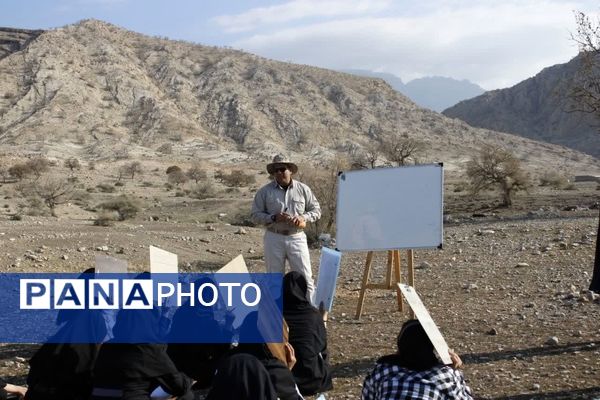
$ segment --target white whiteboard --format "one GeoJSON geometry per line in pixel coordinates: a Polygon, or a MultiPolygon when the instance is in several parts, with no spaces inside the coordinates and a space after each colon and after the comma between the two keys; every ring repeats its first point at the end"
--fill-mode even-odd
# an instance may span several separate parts
{"type": "Polygon", "coordinates": [[[337,248],[342,251],[360,251],[429,248],[441,247],[443,240],[443,163],[390,168],[381,168],[344,172],[338,176],[337,216],[336,221],[337,230],[336,243],[337,248]]]}

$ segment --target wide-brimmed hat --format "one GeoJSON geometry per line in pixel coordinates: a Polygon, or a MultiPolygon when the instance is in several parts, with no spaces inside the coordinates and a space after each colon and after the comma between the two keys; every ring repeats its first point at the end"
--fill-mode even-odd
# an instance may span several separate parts
{"type": "Polygon", "coordinates": [[[287,159],[284,155],[279,154],[275,156],[274,157],[272,163],[268,164],[266,168],[267,168],[267,172],[270,174],[274,174],[275,170],[275,168],[279,165],[285,165],[293,174],[297,173],[298,169],[297,165],[287,159]]]}

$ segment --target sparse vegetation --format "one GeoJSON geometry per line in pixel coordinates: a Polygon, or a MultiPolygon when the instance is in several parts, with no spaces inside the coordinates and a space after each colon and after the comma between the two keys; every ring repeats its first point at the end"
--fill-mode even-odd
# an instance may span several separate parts
{"type": "Polygon", "coordinates": [[[36,181],[21,185],[18,189],[25,198],[32,199],[40,199],[50,210],[52,216],[56,216],[55,211],[55,207],[70,200],[74,192],[74,187],[66,178],[49,178],[42,181],[36,181]]]}
{"type": "Polygon", "coordinates": [[[299,174],[298,179],[310,187],[320,204],[322,215],[318,221],[307,225],[307,237],[312,242],[316,242],[320,233],[333,233],[335,226],[335,221],[337,201],[337,176],[339,171],[348,170],[350,163],[348,159],[342,156],[338,156],[332,160],[324,167],[318,168],[306,166],[299,169],[299,174]]]}
{"type": "Polygon", "coordinates": [[[69,158],[64,161],[64,166],[70,170],[71,174],[73,174],[74,170],[79,169],[80,169],[81,165],[78,159],[76,158],[69,158]]]}
{"type": "Polygon", "coordinates": [[[218,193],[213,183],[208,180],[200,183],[193,187],[190,193],[190,197],[201,200],[203,199],[212,198],[216,197],[217,193],[218,193]]]}
{"type": "Polygon", "coordinates": [[[256,182],[255,175],[247,173],[240,169],[236,169],[227,174],[219,171],[215,173],[215,179],[219,179],[221,182],[227,186],[236,187],[245,187],[255,183],[256,182]]]}
{"type": "Polygon", "coordinates": [[[521,167],[519,160],[513,154],[506,150],[496,146],[486,145],[481,148],[479,152],[467,164],[466,173],[470,180],[473,193],[478,193],[483,190],[493,187],[497,187],[501,190],[502,196],[502,206],[511,207],[514,194],[519,191],[527,189],[530,185],[529,178],[521,167]]]}
{"type": "Polygon", "coordinates": [[[102,209],[116,212],[118,215],[118,220],[121,221],[135,217],[141,209],[141,205],[137,200],[125,195],[123,195],[102,203],[98,205],[98,208],[102,209]]]}
{"type": "Polygon", "coordinates": [[[540,186],[548,186],[557,189],[563,189],[569,185],[569,180],[564,176],[555,171],[551,171],[544,174],[539,178],[540,186]]]}
{"type": "Polygon", "coordinates": [[[193,180],[197,185],[200,180],[206,179],[207,175],[206,171],[205,170],[201,164],[197,163],[196,163],[190,167],[186,172],[187,177],[192,180],[193,180]]]}

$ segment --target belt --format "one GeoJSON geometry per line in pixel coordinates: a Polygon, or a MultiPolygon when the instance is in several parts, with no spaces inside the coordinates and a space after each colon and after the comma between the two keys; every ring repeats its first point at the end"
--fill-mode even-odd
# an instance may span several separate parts
{"type": "Polygon", "coordinates": [[[287,236],[296,234],[302,232],[304,231],[301,229],[289,228],[291,229],[278,229],[270,227],[268,227],[267,230],[273,233],[274,233],[287,236]]]}

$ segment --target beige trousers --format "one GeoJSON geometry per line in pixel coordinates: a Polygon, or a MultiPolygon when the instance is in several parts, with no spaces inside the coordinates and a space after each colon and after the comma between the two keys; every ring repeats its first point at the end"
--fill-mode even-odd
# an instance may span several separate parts
{"type": "Polygon", "coordinates": [[[264,236],[264,255],[267,272],[285,274],[285,261],[288,261],[291,270],[299,272],[306,278],[308,286],[307,296],[309,301],[313,303],[315,289],[313,279],[309,252],[305,233],[301,232],[291,235],[283,235],[271,232],[267,230],[264,236]]]}

